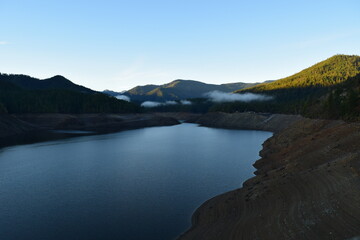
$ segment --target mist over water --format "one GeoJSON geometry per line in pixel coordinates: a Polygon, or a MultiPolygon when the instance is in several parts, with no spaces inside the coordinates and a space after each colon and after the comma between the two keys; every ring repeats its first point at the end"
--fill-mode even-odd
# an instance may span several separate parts
{"type": "Polygon", "coordinates": [[[184,100],[179,101],[181,102],[171,101],[160,102],[152,101],[146,101],[141,104],[142,107],[150,108],[155,107],[171,105],[183,104],[184,105],[190,105],[191,103],[190,101],[184,100]]]}
{"type": "Polygon", "coordinates": [[[272,99],[272,97],[267,95],[250,93],[227,93],[219,91],[211,91],[213,92],[209,92],[204,95],[206,97],[210,100],[214,102],[220,103],[223,102],[232,102],[239,101],[243,102],[260,101],[267,101],[272,99]]]}
{"type": "Polygon", "coordinates": [[[130,97],[129,97],[125,95],[117,95],[116,98],[120,100],[123,100],[129,102],[131,101],[130,97]]]}
{"type": "Polygon", "coordinates": [[[59,240],[91,239],[162,240],[173,239],[189,227],[192,213],[201,203],[214,196],[241,186],[243,181],[252,176],[254,170],[252,163],[259,158],[258,153],[263,142],[272,134],[268,132],[215,129],[200,127],[191,123],[168,127],[156,127],[122,132],[114,134],[80,137],[71,139],[20,146],[3,149],[0,153],[0,239],[46,239],[59,240]]]}

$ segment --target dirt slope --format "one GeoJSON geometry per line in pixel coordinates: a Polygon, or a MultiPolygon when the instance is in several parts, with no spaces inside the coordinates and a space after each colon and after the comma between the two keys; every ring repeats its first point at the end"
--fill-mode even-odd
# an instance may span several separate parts
{"type": "Polygon", "coordinates": [[[271,114],[265,113],[261,114],[251,112],[239,113],[233,113],[231,114],[227,113],[215,112],[213,113],[209,113],[192,120],[192,122],[197,123],[204,126],[210,127],[223,128],[238,129],[261,130],[268,131],[277,132],[282,130],[291,124],[299,120],[304,119],[298,115],[271,114]]]}
{"type": "MultiPolygon", "coordinates": [[[[272,239],[347,239],[360,235],[360,123],[354,123],[350,124],[339,121],[313,120],[297,117],[297,119],[284,124],[285,128],[278,130],[275,135],[266,141],[261,152],[261,158],[254,165],[257,169],[256,176],[245,182],[242,188],[218,196],[206,202],[194,213],[192,221],[193,225],[191,229],[178,239],[185,240],[218,239],[257,239],[261,240],[272,239]]],[[[224,118],[231,119],[231,113],[222,118],[222,124],[226,126],[224,118]]],[[[263,120],[257,123],[254,120],[252,124],[261,124],[263,120]]]]}

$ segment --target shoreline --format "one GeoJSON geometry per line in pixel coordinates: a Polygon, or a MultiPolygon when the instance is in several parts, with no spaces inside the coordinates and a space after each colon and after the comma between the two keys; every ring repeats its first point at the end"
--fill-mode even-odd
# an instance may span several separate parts
{"type": "Polygon", "coordinates": [[[255,176],[247,180],[240,188],[217,196],[204,202],[193,214],[191,228],[177,238],[181,240],[246,239],[348,239],[360,235],[360,167],[360,153],[359,149],[360,135],[360,124],[329,120],[309,119],[298,116],[276,114],[270,115],[251,113],[209,113],[198,118],[195,122],[204,126],[237,129],[272,130],[275,134],[263,143],[263,148],[260,153],[261,158],[253,164],[256,169],[255,176]]]}
{"type": "Polygon", "coordinates": [[[179,240],[228,239],[349,239],[360,235],[360,155],[360,123],[346,123],[342,121],[311,119],[293,115],[250,113],[210,113],[203,115],[171,114],[154,113],[156,114],[30,114],[14,115],[2,114],[0,120],[0,147],[80,136],[64,133],[50,133],[55,130],[68,131],[94,131],[88,135],[109,133],[152,126],[167,126],[179,124],[180,119],[208,127],[249,130],[271,131],[275,134],[264,142],[260,154],[261,158],[253,164],[256,169],[255,176],[245,181],[240,188],[211,198],[198,207],[193,215],[191,228],[179,236],[179,240]]]}
{"type": "Polygon", "coordinates": [[[157,126],[168,126],[180,124],[175,118],[156,115],[157,114],[57,114],[0,114],[0,148],[18,145],[68,138],[79,136],[94,135],[119,132],[126,130],[157,126]]]}

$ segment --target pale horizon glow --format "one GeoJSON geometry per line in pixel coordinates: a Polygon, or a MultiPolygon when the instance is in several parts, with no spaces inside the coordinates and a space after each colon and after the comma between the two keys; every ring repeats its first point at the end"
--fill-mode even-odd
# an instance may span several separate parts
{"type": "Polygon", "coordinates": [[[261,82],[286,77],[336,54],[360,55],[360,29],[357,25],[360,21],[360,1],[354,0],[284,1],[280,0],[268,1],[264,0],[252,1],[232,0],[216,1],[202,0],[192,1],[188,0],[178,1],[156,0],[152,1],[138,0],[131,1],[99,0],[91,1],[79,0],[49,1],[41,0],[27,1],[23,0],[15,1],[6,0],[1,3],[0,25],[2,30],[0,36],[0,73],[23,74],[42,79],[49,78],[55,75],[61,75],[78,84],[100,91],[107,89],[118,91],[127,90],[138,85],[155,84],[164,84],[177,79],[189,79],[216,84],[236,82],[261,82]]]}

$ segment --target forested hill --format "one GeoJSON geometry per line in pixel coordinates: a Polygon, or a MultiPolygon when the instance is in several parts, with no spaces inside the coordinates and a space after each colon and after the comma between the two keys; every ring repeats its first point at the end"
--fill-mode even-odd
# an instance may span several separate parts
{"type": "Polygon", "coordinates": [[[54,77],[46,79],[43,80],[38,82],[40,84],[33,89],[64,89],[81,92],[86,93],[94,93],[95,91],[80,85],[75,84],[69,80],[62,76],[58,75],[54,76],[54,77]]]}
{"type": "Polygon", "coordinates": [[[58,89],[69,90],[86,93],[95,93],[95,91],[85,87],[76,84],[72,82],[64,77],[59,75],[46,79],[42,80],[25,75],[11,74],[0,74],[0,81],[5,81],[11,83],[24,89],[31,90],[43,90],[58,89]]]}
{"type": "Polygon", "coordinates": [[[222,84],[218,85],[214,84],[209,84],[197,81],[191,80],[181,80],[179,79],[163,85],[152,85],[138,86],[123,93],[125,95],[129,96],[132,100],[139,101],[161,101],[178,100],[190,98],[197,98],[202,97],[205,93],[217,90],[218,91],[228,92],[232,92],[236,90],[253,86],[259,83],[244,83],[240,82],[236,83],[222,84]]]}
{"type": "Polygon", "coordinates": [[[45,80],[41,80],[24,75],[16,75],[0,74],[0,113],[9,113],[120,113],[137,112],[140,110],[137,105],[111,97],[102,93],[97,92],[90,89],[73,83],[69,80],[61,76],[56,76],[45,80]]]}
{"type": "Polygon", "coordinates": [[[246,103],[237,102],[220,104],[213,107],[211,111],[225,111],[229,112],[238,111],[250,111],[301,114],[305,116],[319,118],[327,118],[353,120],[360,120],[360,57],[353,55],[335,55],[300,72],[288,77],[269,83],[260,84],[256,86],[236,91],[238,93],[252,92],[266,95],[274,97],[271,101],[246,103]]]}
{"type": "MultiPolygon", "coordinates": [[[[360,57],[355,55],[335,55],[302,71],[291,76],[268,83],[261,84],[245,89],[253,92],[259,92],[293,88],[323,87],[328,87],[345,82],[346,80],[355,76],[360,73],[360,57]]],[[[240,92],[241,90],[237,91],[240,92]]]]}

